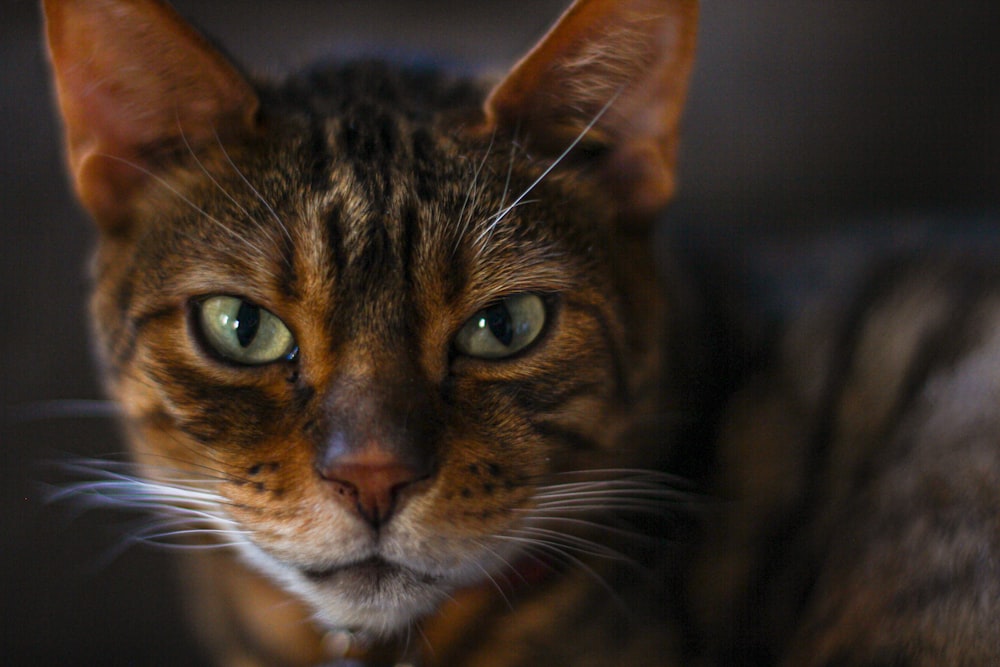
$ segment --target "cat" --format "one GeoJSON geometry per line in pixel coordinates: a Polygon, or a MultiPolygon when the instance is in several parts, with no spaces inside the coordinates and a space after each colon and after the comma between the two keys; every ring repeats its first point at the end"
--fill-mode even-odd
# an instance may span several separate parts
{"type": "MultiPolygon", "coordinates": [[[[760,326],[765,294],[733,267],[653,254],[654,221],[672,195],[679,120],[694,53],[697,7],[693,0],[577,0],[542,41],[497,83],[369,61],[307,69],[278,82],[249,78],[159,0],[45,0],[47,31],[73,186],[99,229],[91,313],[108,391],[120,403],[135,468],[106,467],[83,491],[160,513],[147,538],[177,540],[193,625],[219,665],[469,665],[979,665],[1000,663],[1000,539],[995,397],[1000,393],[995,317],[1000,277],[990,259],[959,252],[873,253],[856,267],[837,262],[816,298],[790,299],[781,314],[760,326]]],[[[770,282],[803,283],[792,273],[770,282]]]]}
{"type": "Polygon", "coordinates": [[[371,665],[653,665],[677,650],[669,589],[678,585],[671,566],[691,490],[674,477],[672,434],[697,430],[695,391],[681,390],[673,366],[695,368],[684,288],[658,288],[650,237],[656,215],[673,193],[677,130],[694,52],[697,6],[693,0],[582,0],[571,6],[550,33],[498,83],[366,61],[309,68],[279,81],[250,78],[160,0],[44,0],[46,32],[73,188],[100,233],[92,268],[91,322],[107,391],[119,404],[135,468],[110,468],[84,492],[159,513],[146,538],[176,540],[193,624],[218,665],[304,665],[356,659],[371,665]]]}
{"type": "Polygon", "coordinates": [[[955,230],[925,229],[913,243],[894,244],[855,232],[851,252],[836,252],[837,236],[819,238],[830,258],[868,255],[833,264],[810,258],[809,268],[820,287],[779,320],[757,367],[732,400],[721,423],[710,488],[725,509],[711,514],[706,539],[692,562],[690,595],[706,650],[701,664],[754,665],[988,665],[1000,662],[1000,534],[1000,456],[997,399],[1000,394],[1000,341],[997,324],[1000,280],[994,257],[1000,248],[995,223],[979,229],[967,224],[973,242],[955,237],[955,230]],[[856,253],[856,246],[872,243],[867,252],[856,253]]]}

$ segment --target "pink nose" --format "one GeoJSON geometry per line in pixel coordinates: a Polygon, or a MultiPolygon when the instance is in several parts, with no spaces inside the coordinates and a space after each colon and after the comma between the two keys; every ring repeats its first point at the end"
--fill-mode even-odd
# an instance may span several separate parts
{"type": "Polygon", "coordinates": [[[385,523],[397,508],[404,491],[414,483],[427,477],[427,472],[405,464],[397,457],[373,446],[368,446],[361,450],[333,459],[320,468],[320,474],[334,489],[336,498],[355,511],[373,527],[377,528],[385,523]]]}

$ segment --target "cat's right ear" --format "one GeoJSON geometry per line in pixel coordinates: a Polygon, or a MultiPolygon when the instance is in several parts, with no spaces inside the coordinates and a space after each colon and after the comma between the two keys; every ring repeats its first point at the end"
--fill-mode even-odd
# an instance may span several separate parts
{"type": "Polygon", "coordinates": [[[535,154],[558,159],[563,150],[580,140],[596,157],[591,161],[603,185],[609,188],[624,220],[647,221],[672,197],[678,128],[694,55],[698,9],[697,0],[576,0],[552,29],[493,90],[486,102],[486,129],[510,134],[535,154]]]}
{"type": "Polygon", "coordinates": [[[259,104],[255,91],[234,66],[162,0],[43,0],[48,45],[59,105],[65,125],[68,162],[77,195],[104,231],[115,232],[127,228],[139,191],[171,155],[230,134],[252,130],[259,104]]]}

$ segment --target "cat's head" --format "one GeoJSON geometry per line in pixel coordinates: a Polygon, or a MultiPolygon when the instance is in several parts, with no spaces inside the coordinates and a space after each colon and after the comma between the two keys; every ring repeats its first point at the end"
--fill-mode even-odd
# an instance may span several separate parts
{"type": "Polygon", "coordinates": [[[576,543],[557,537],[577,511],[629,496],[617,468],[656,468],[667,445],[645,433],[661,414],[663,321],[670,316],[654,285],[649,233],[651,219],[672,193],[677,127],[694,46],[694,0],[582,0],[495,88],[371,63],[304,72],[280,83],[253,83],[159,0],[45,0],[47,29],[73,184],[100,231],[91,314],[109,391],[121,403],[131,448],[150,483],[139,492],[203,532],[197,539],[226,545],[312,604],[323,623],[382,631],[398,628],[431,609],[452,590],[502,571],[523,556],[557,556],[576,543]]]}

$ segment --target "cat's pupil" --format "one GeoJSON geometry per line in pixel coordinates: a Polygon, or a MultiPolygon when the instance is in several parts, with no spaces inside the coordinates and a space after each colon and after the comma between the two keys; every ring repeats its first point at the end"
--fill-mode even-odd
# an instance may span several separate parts
{"type": "Polygon", "coordinates": [[[484,313],[484,318],[487,326],[498,341],[504,345],[509,347],[514,337],[514,331],[512,319],[505,303],[501,302],[486,309],[484,313]]]}
{"type": "Polygon", "coordinates": [[[249,346],[256,336],[260,322],[260,308],[245,302],[243,302],[238,310],[236,328],[235,332],[238,340],[241,347],[245,348],[249,346]]]}

